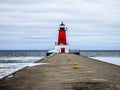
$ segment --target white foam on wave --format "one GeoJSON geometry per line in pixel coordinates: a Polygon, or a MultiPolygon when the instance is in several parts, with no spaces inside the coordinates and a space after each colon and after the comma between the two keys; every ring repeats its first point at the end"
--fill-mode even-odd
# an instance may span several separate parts
{"type": "Polygon", "coordinates": [[[28,57],[20,56],[22,57],[0,57],[0,60],[7,61],[11,61],[24,62],[34,62],[43,58],[44,57],[30,57],[32,56],[28,57]]]}
{"type": "Polygon", "coordinates": [[[0,57],[0,60],[7,61],[9,61],[14,60],[12,61],[16,60],[15,61],[14,63],[10,62],[12,63],[0,63],[0,78],[2,78],[15,72],[21,69],[22,69],[27,66],[30,66],[43,65],[39,63],[32,63],[39,60],[43,58],[44,57],[0,57]]]}
{"type": "Polygon", "coordinates": [[[0,63],[0,67],[3,69],[0,69],[0,78],[2,78],[15,72],[19,70],[24,69],[22,68],[29,66],[27,67],[31,67],[35,66],[49,64],[47,63],[2,63],[1,65],[0,63]]]}
{"type": "Polygon", "coordinates": [[[101,61],[113,64],[120,66],[120,57],[91,57],[91,58],[101,61]]]}
{"type": "Polygon", "coordinates": [[[31,67],[41,65],[45,65],[50,63],[32,63],[27,66],[31,67]]]}
{"type": "Polygon", "coordinates": [[[0,78],[2,78],[8,75],[21,69],[27,66],[29,63],[2,63],[1,62],[0,67],[2,67],[0,70],[0,78]]]}

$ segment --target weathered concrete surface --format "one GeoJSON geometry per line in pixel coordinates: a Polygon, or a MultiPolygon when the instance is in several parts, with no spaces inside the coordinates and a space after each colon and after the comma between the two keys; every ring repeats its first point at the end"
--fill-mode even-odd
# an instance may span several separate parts
{"type": "Polygon", "coordinates": [[[41,63],[48,63],[50,64],[40,66],[28,67],[13,74],[13,77],[8,77],[1,80],[0,81],[0,90],[120,90],[120,67],[102,62],[91,59],[89,59],[89,58],[71,54],[57,54],[53,56],[45,59],[41,61],[38,62],[41,63]],[[74,69],[73,66],[74,63],[78,63],[78,69],[74,69]]]}

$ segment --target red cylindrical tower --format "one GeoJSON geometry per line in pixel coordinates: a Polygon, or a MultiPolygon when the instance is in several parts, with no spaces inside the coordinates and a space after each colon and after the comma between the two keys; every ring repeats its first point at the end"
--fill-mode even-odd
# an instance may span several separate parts
{"type": "Polygon", "coordinates": [[[55,43],[55,49],[56,53],[69,53],[69,45],[67,44],[66,35],[66,28],[64,24],[63,25],[63,21],[59,26],[58,35],[58,41],[59,42],[55,43]]]}
{"type": "Polygon", "coordinates": [[[56,44],[61,45],[66,45],[67,44],[66,39],[66,32],[65,25],[62,23],[64,22],[62,22],[59,27],[59,28],[58,32],[59,30],[58,37],[58,43],[56,44]]]}

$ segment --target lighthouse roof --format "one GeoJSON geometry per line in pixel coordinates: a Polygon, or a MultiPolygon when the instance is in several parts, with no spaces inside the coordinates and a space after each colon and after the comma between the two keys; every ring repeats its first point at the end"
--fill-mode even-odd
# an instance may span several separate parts
{"type": "Polygon", "coordinates": [[[65,25],[65,23],[64,25],[62,21],[61,24],[59,26],[60,29],[65,29],[66,28],[65,25]]]}
{"type": "Polygon", "coordinates": [[[65,26],[65,25],[62,21],[60,25],[61,26],[65,26]]]}

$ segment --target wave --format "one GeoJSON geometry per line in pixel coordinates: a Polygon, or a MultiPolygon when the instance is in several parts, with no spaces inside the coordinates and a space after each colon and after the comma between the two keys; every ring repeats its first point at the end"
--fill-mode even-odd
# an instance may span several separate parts
{"type": "Polygon", "coordinates": [[[20,56],[22,57],[0,57],[0,63],[31,63],[41,59],[42,58],[44,57],[34,57],[28,56],[30,57],[26,57],[20,56]]]}
{"type": "Polygon", "coordinates": [[[105,62],[116,65],[120,66],[120,57],[89,57],[100,61],[101,61],[105,62]]]}

